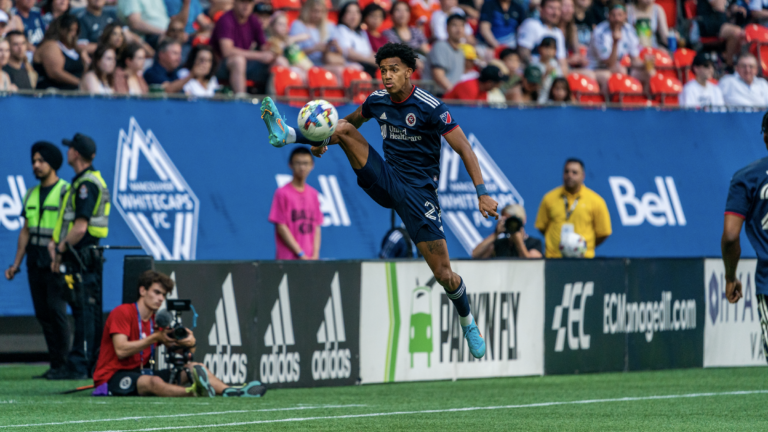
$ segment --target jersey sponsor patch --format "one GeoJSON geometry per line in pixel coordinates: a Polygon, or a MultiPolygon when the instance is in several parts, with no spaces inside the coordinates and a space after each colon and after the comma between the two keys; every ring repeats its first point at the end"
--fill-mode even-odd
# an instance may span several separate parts
{"type": "Polygon", "coordinates": [[[440,119],[446,124],[450,124],[452,122],[452,118],[451,117],[450,112],[446,111],[446,112],[440,115],[440,119]]]}
{"type": "Polygon", "coordinates": [[[79,191],[78,191],[80,199],[86,199],[88,196],[88,190],[87,186],[83,184],[79,189],[79,191]]]}
{"type": "Polygon", "coordinates": [[[415,114],[411,113],[409,113],[406,115],[406,119],[405,119],[408,126],[414,126],[416,122],[416,118],[415,114]]]}

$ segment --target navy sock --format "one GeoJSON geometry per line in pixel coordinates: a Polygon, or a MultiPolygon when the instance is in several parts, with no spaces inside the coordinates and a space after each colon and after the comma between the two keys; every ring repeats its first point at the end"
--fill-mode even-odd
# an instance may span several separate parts
{"type": "Polygon", "coordinates": [[[453,292],[446,292],[447,296],[453,303],[461,319],[463,327],[470,324],[472,319],[469,301],[466,292],[466,287],[462,278],[459,288],[453,292]]]}
{"type": "Polygon", "coordinates": [[[296,135],[296,143],[302,144],[306,144],[314,146],[327,145],[330,140],[330,137],[322,141],[314,141],[310,140],[304,136],[298,127],[294,128],[296,135]]]}

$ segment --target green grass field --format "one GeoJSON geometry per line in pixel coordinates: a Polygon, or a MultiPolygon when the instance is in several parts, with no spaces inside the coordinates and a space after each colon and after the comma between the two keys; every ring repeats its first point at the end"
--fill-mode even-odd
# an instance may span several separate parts
{"type": "Polygon", "coordinates": [[[366,430],[608,430],[612,431],[679,430],[699,431],[708,430],[768,430],[765,408],[768,404],[768,368],[698,369],[670,371],[472,380],[271,391],[262,399],[189,398],[179,399],[142,398],[94,398],[87,392],[61,396],[58,392],[89,383],[53,382],[29,379],[45,370],[43,366],[0,366],[0,430],[46,431],[171,430],[177,429],[234,431],[255,430],[366,430]]]}

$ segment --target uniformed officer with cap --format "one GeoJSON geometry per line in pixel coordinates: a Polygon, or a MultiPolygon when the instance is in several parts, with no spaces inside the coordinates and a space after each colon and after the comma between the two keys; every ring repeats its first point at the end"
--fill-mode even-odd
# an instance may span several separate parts
{"type": "Polygon", "coordinates": [[[62,152],[52,143],[41,141],[32,145],[31,154],[33,173],[40,182],[27,192],[24,198],[22,215],[25,219],[24,225],[19,235],[14,263],[5,272],[5,277],[11,281],[19,271],[23,258],[27,256],[27,273],[35,314],[41,326],[48,349],[50,364],[50,368],[42,376],[49,379],[59,379],[67,377],[66,359],[69,348],[69,330],[66,312],[66,300],[64,288],[58,277],[51,272],[51,257],[47,248],[52,238],[62,203],[70,185],[56,174],[62,163],[62,152]]]}
{"type": "Polygon", "coordinates": [[[101,239],[107,237],[110,208],[110,195],[106,183],[99,172],[92,165],[96,152],[96,143],[88,136],[78,133],[71,140],[63,139],[63,144],[68,147],[67,160],[76,173],[60,212],[51,247],[54,252],[52,271],[57,272],[64,270],[66,283],[73,289],[73,299],[71,303],[75,325],[74,341],[68,361],[72,379],[83,379],[90,375],[97,359],[97,350],[100,345],[102,330],[102,297],[101,293],[103,260],[101,251],[97,248],[101,239]]]}

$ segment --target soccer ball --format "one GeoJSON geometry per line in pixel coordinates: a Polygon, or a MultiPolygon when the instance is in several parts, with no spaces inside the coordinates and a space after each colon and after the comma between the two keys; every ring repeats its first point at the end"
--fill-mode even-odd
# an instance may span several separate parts
{"type": "Polygon", "coordinates": [[[564,234],[561,238],[559,248],[563,256],[567,258],[583,258],[587,248],[586,240],[580,235],[574,232],[570,232],[564,234]]]}
{"type": "Polygon", "coordinates": [[[324,100],[315,100],[307,103],[301,110],[298,117],[298,126],[302,134],[308,139],[314,141],[322,141],[331,136],[334,132],[338,123],[338,113],[334,106],[324,100]]]}

